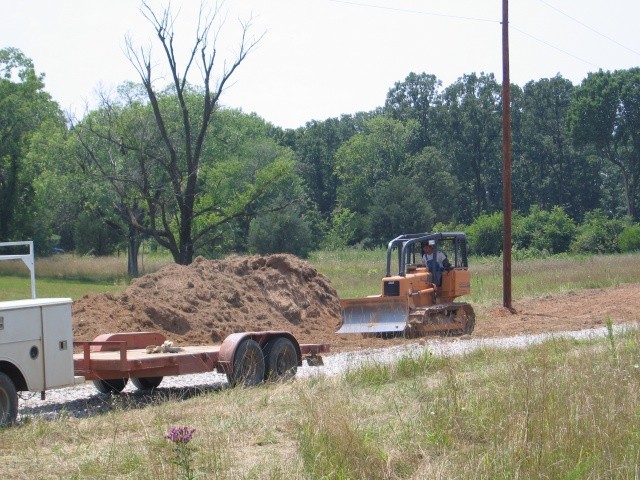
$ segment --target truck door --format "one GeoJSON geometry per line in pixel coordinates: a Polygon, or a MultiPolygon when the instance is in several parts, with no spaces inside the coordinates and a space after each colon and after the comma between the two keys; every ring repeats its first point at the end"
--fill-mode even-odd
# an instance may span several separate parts
{"type": "Polygon", "coordinates": [[[41,316],[43,337],[45,390],[74,383],[73,354],[73,343],[71,319],[71,303],[61,303],[63,304],[42,305],[41,310],[41,316]]]}

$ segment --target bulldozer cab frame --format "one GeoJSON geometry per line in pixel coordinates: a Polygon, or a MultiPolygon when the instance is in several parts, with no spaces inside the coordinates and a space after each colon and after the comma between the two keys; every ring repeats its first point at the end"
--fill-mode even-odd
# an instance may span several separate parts
{"type": "Polygon", "coordinates": [[[394,250],[397,254],[398,270],[398,276],[405,276],[411,265],[422,265],[422,245],[427,244],[433,245],[434,250],[433,254],[435,259],[439,250],[442,251],[447,257],[450,263],[453,268],[468,268],[466,244],[466,235],[461,232],[446,232],[442,233],[428,233],[408,234],[400,235],[389,242],[387,250],[386,278],[392,276],[392,259],[394,255],[394,250]]]}

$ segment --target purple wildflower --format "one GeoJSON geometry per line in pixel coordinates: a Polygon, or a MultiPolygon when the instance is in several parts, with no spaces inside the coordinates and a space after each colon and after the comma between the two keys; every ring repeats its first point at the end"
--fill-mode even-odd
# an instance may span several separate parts
{"type": "Polygon", "coordinates": [[[192,439],[193,435],[196,430],[195,428],[191,429],[186,426],[179,427],[174,427],[168,432],[164,436],[164,438],[169,440],[175,444],[186,444],[192,439]]]}

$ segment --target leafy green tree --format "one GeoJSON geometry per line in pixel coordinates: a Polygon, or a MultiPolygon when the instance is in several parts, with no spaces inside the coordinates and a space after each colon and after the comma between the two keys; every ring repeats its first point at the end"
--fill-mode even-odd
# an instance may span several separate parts
{"type": "MultiPolygon", "coordinates": [[[[421,194],[430,206],[430,210],[435,216],[435,222],[450,223],[456,218],[457,209],[456,200],[460,193],[457,181],[451,170],[451,165],[435,147],[427,147],[407,159],[402,170],[408,185],[419,187],[421,194]]],[[[426,226],[422,225],[419,231],[425,231],[426,226]]]]}
{"type": "Polygon", "coordinates": [[[435,75],[423,73],[419,74],[412,72],[402,82],[398,82],[388,91],[384,108],[385,114],[406,124],[412,120],[417,125],[416,132],[416,139],[411,148],[414,153],[433,144],[433,139],[437,113],[436,107],[440,101],[440,90],[442,83],[435,75]]]}
{"type": "Polygon", "coordinates": [[[32,136],[42,125],[49,124],[46,128],[64,128],[64,119],[58,106],[44,89],[44,74],[37,74],[32,61],[16,48],[5,48],[0,50],[0,240],[21,239],[25,236],[32,237],[33,229],[29,227],[29,211],[32,206],[33,190],[32,182],[39,172],[36,167],[30,168],[25,159],[29,151],[32,136]]]}
{"type": "Polygon", "coordinates": [[[411,127],[406,126],[399,122],[388,117],[378,116],[366,122],[364,131],[352,137],[340,146],[335,156],[336,166],[336,173],[340,183],[338,187],[338,206],[359,214],[366,214],[369,209],[377,184],[400,174],[403,164],[407,157],[407,147],[411,134],[411,127]]]}
{"type": "Polygon", "coordinates": [[[81,134],[88,156],[118,194],[129,221],[136,231],[154,238],[157,243],[170,251],[176,263],[190,264],[198,244],[216,233],[221,226],[240,216],[263,195],[273,181],[274,170],[253,175],[258,183],[250,185],[244,184],[238,190],[232,207],[225,208],[217,203],[218,198],[213,192],[203,196],[203,183],[199,176],[204,169],[204,154],[216,155],[215,151],[206,149],[206,139],[222,94],[236,70],[258,43],[259,39],[249,39],[250,24],[243,24],[240,44],[235,59],[215,70],[219,65],[215,40],[220,31],[213,28],[220,15],[218,8],[208,13],[203,3],[200,10],[195,38],[182,67],[175,49],[175,17],[169,7],[156,14],[146,0],[142,5],[142,11],[154,30],[168,69],[171,84],[163,90],[156,86],[158,62],[153,58],[151,50],[137,49],[129,37],[127,41],[127,56],[139,74],[146,98],[144,102],[134,96],[114,106],[106,98],[100,110],[107,128],[93,128],[88,124],[81,134]],[[193,69],[200,69],[201,85],[196,88],[187,81],[193,69]],[[119,165],[130,165],[136,167],[125,176],[126,168],[118,168],[115,173],[109,163],[119,165]],[[92,148],[95,141],[107,145],[92,148]],[[206,215],[209,221],[202,221],[206,215]]]}
{"type": "Polygon", "coordinates": [[[626,70],[591,72],[577,89],[571,107],[569,119],[574,139],[577,145],[593,147],[601,157],[616,167],[621,177],[628,217],[638,221],[638,210],[640,179],[640,67],[626,70]]]}
{"type": "Polygon", "coordinates": [[[457,179],[460,188],[457,202],[460,206],[459,221],[468,222],[482,213],[489,213],[502,208],[502,191],[501,178],[502,164],[501,131],[501,89],[492,74],[473,74],[464,76],[444,90],[440,117],[439,144],[444,155],[452,160],[453,172],[457,179]]]}
{"type": "Polygon", "coordinates": [[[248,237],[248,247],[250,252],[256,252],[261,254],[282,253],[290,253],[306,259],[316,243],[313,238],[311,223],[306,219],[298,205],[281,212],[271,212],[258,216],[251,221],[248,237]]]}
{"type": "Polygon", "coordinates": [[[26,164],[32,171],[29,175],[33,178],[31,195],[32,203],[28,211],[28,221],[36,249],[41,254],[49,253],[53,247],[60,247],[69,252],[75,249],[74,236],[75,224],[81,212],[86,211],[89,204],[94,203],[101,197],[97,185],[88,181],[81,171],[77,161],[76,153],[77,147],[75,139],[63,125],[48,123],[34,132],[26,159],[26,164]]]}
{"type": "Polygon", "coordinates": [[[196,204],[196,210],[201,213],[193,224],[197,232],[209,232],[206,242],[198,247],[199,251],[215,254],[231,250],[244,250],[248,248],[247,240],[252,220],[261,217],[283,214],[289,209],[306,214],[306,192],[301,179],[295,170],[296,165],[293,153],[290,149],[279,145],[267,132],[268,126],[262,119],[237,112],[221,110],[215,114],[221,116],[207,143],[207,149],[225,152],[205,157],[201,173],[201,193],[196,204]],[[230,138],[236,139],[235,144],[230,138]]]}
{"type": "Polygon", "coordinates": [[[118,243],[118,237],[117,232],[106,224],[98,219],[92,212],[87,210],[80,213],[74,224],[74,241],[77,253],[83,255],[88,255],[103,256],[112,254],[115,250],[118,243]]]}
{"type": "Polygon", "coordinates": [[[144,224],[152,218],[148,210],[150,204],[145,196],[153,196],[157,205],[171,200],[166,188],[158,189],[157,185],[168,181],[158,166],[157,146],[160,142],[150,108],[145,104],[138,85],[126,84],[117,89],[119,97],[115,100],[102,96],[100,108],[88,113],[73,129],[77,145],[76,158],[85,177],[83,181],[92,183],[93,196],[85,199],[83,210],[91,212],[93,218],[102,222],[117,233],[127,246],[128,275],[138,276],[138,251],[145,235],[135,224],[144,224]]]}
{"type": "Polygon", "coordinates": [[[338,180],[335,173],[335,153],[343,143],[361,130],[366,114],[354,115],[344,115],[339,118],[332,118],[322,121],[310,121],[305,126],[289,132],[283,137],[283,143],[293,149],[298,160],[300,175],[305,179],[311,199],[315,202],[320,213],[328,219],[336,205],[337,190],[338,180]]]}
{"type": "Polygon", "coordinates": [[[435,222],[435,214],[423,188],[411,179],[403,176],[396,176],[388,180],[382,181],[377,184],[367,216],[370,236],[373,245],[385,245],[392,239],[403,233],[413,233],[429,231],[435,222]]]}
{"type": "Polygon", "coordinates": [[[600,195],[600,172],[601,162],[587,155],[584,149],[574,149],[568,128],[566,118],[575,88],[571,82],[559,76],[526,83],[513,110],[521,111],[519,121],[514,127],[513,170],[513,194],[514,208],[526,211],[535,204],[543,210],[548,210],[555,206],[560,206],[574,218],[582,218],[585,212],[598,207],[600,195]]]}

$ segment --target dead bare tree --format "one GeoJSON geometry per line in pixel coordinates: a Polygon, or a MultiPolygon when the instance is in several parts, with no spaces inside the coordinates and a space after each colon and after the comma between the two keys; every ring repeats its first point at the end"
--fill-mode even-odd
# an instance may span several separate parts
{"type": "MultiPolygon", "coordinates": [[[[163,56],[170,73],[171,81],[169,89],[159,90],[154,80],[157,74],[151,48],[136,47],[130,36],[126,40],[126,51],[127,57],[136,70],[145,89],[157,128],[161,147],[152,152],[136,145],[127,144],[125,140],[111,139],[115,142],[121,141],[120,147],[123,152],[134,150],[141,156],[153,159],[154,167],[162,170],[162,178],[166,179],[167,185],[154,185],[154,172],[147,168],[140,168],[138,174],[148,178],[138,178],[142,200],[146,205],[147,214],[141,217],[138,211],[131,209],[129,220],[136,230],[153,237],[161,245],[170,250],[176,263],[187,265],[193,261],[195,239],[193,228],[194,220],[205,212],[195,210],[199,187],[198,178],[205,139],[220,98],[229,81],[249,53],[257,46],[263,35],[249,39],[251,21],[241,23],[241,37],[238,51],[230,63],[223,59],[221,73],[215,74],[214,69],[219,63],[216,43],[224,22],[216,23],[222,16],[219,4],[209,7],[204,1],[200,6],[193,45],[186,57],[181,69],[175,46],[175,17],[169,5],[158,15],[145,0],[140,10],[152,26],[162,49],[163,56]],[[167,95],[177,100],[179,135],[175,130],[176,120],[164,106],[163,99],[167,95]],[[187,81],[195,67],[200,71],[201,77],[197,90],[187,81]],[[188,99],[195,92],[199,95],[199,101],[194,103],[188,99]],[[169,189],[170,195],[159,195],[159,189],[169,189]]],[[[205,234],[206,228],[198,232],[198,238],[205,234]]]]}

